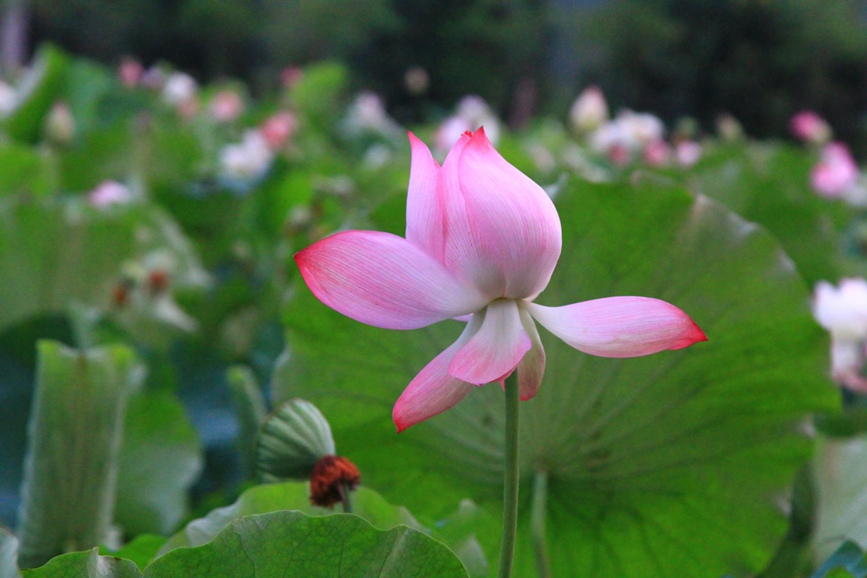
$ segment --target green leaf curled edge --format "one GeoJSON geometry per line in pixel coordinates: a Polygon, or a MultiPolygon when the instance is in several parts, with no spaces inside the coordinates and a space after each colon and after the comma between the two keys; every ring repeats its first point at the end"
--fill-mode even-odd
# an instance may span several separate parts
{"type": "Polygon", "coordinates": [[[176,549],[157,559],[145,571],[145,578],[163,578],[183,576],[207,576],[211,578],[267,578],[281,576],[305,578],[389,576],[412,578],[466,578],[467,574],[459,559],[442,544],[422,533],[406,526],[398,526],[386,531],[378,530],[364,520],[352,514],[336,514],[324,517],[311,517],[297,511],[281,511],[265,514],[246,516],[235,520],[210,542],[195,548],[176,549]]]}

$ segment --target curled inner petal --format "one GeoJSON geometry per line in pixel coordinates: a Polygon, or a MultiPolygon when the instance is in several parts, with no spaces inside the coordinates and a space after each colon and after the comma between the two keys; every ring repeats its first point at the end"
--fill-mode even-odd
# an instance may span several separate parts
{"type": "Polygon", "coordinates": [[[527,304],[529,313],[552,333],[573,347],[589,354],[605,357],[631,357],[647,355],[661,351],[680,349],[707,339],[704,333],[687,314],[673,305],[661,300],[643,297],[612,297],[577,303],[561,307],[546,307],[536,304],[527,304]]]}
{"type": "Polygon", "coordinates": [[[440,167],[434,159],[426,145],[411,133],[408,134],[412,150],[412,158],[407,199],[406,222],[406,240],[422,249],[439,262],[443,262],[445,222],[439,192],[440,167]]]}
{"type": "Polygon", "coordinates": [[[341,313],[366,324],[391,329],[411,329],[423,327],[438,321],[470,313],[484,306],[487,299],[471,288],[466,287],[457,280],[439,263],[419,248],[400,237],[386,233],[371,231],[348,231],[333,235],[296,254],[295,258],[304,279],[311,290],[322,302],[341,313]]]}
{"type": "Polygon", "coordinates": [[[477,385],[483,385],[490,382],[505,379],[517,366],[531,346],[531,339],[522,326],[517,304],[514,300],[501,299],[491,302],[484,311],[474,314],[474,318],[481,318],[481,327],[454,356],[448,368],[449,374],[463,381],[477,385]]]}
{"type": "Polygon", "coordinates": [[[458,277],[472,283],[489,296],[516,299],[532,299],[544,289],[550,278],[560,254],[562,241],[560,220],[553,203],[541,187],[505,160],[494,148],[481,129],[470,137],[465,136],[453,149],[443,166],[441,183],[449,234],[446,240],[445,264],[458,277]]]}

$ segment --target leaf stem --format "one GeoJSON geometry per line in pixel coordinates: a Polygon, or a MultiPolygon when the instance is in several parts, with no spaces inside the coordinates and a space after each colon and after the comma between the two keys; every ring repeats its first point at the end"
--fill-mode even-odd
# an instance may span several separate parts
{"type": "Polygon", "coordinates": [[[340,490],[341,500],[343,508],[344,513],[352,513],[353,511],[351,497],[352,490],[350,484],[346,482],[340,482],[340,490]]]}
{"type": "Polygon", "coordinates": [[[551,574],[547,548],[546,531],[547,498],[548,478],[548,471],[538,469],[535,473],[532,493],[531,522],[534,550],[536,560],[537,574],[539,578],[550,578],[551,574]]]}
{"type": "Polygon", "coordinates": [[[505,381],[506,414],[505,429],[504,488],[503,529],[499,565],[499,578],[509,578],[511,574],[516,540],[519,479],[519,391],[517,380],[514,374],[505,381]]]}

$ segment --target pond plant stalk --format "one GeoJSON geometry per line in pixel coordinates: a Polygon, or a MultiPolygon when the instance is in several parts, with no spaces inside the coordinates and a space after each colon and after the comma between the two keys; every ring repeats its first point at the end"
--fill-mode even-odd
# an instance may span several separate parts
{"type": "Polygon", "coordinates": [[[520,423],[519,406],[520,399],[517,379],[513,376],[504,381],[505,393],[505,440],[504,463],[504,495],[503,528],[499,564],[499,578],[507,578],[511,576],[516,539],[520,474],[519,459],[519,427],[520,423]]]}

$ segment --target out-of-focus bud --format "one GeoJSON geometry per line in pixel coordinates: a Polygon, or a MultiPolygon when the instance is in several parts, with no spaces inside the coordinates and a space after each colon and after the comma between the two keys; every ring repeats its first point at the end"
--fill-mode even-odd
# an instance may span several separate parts
{"type": "Polygon", "coordinates": [[[349,107],[341,125],[346,134],[352,137],[359,137],[367,135],[377,135],[396,141],[404,137],[405,132],[397,122],[388,114],[384,102],[377,94],[367,91],[359,93],[349,107]]]}
{"type": "Polygon", "coordinates": [[[95,207],[102,208],[117,204],[125,204],[131,201],[133,196],[130,190],[127,186],[116,181],[107,180],[101,183],[88,194],[88,202],[95,207]]]}
{"type": "Polygon", "coordinates": [[[440,153],[444,153],[450,150],[464,132],[477,130],[483,126],[490,142],[496,145],[500,134],[500,121],[485,101],[481,97],[474,95],[469,95],[462,98],[456,107],[455,114],[445,119],[440,125],[435,135],[435,149],[440,153]]]}
{"type": "Polygon", "coordinates": [[[700,160],[702,153],[702,146],[697,142],[693,140],[681,140],[675,144],[675,157],[678,164],[683,167],[690,167],[694,165],[700,160]]]}
{"type": "Polygon", "coordinates": [[[257,130],[247,130],[241,143],[228,145],[223,148],[220,154],[220,160],[223,172],[227,176],[234,179],[247,180],[259,178],[268,169],[273,159],[273,153],[261,131],[257,130]]]}
{"type": "Polygon", "coordinates": [[[832,134],[831,128],[826,121],[815,112],[806,110],[798,113],[792,117],[790,124],[790,129],[793,135],[800,140],[814,144],[824,144],[831,140],[832,134]]]}
{"type": "Polygon", "coordinates": [[[297,121],[296,117],[292,112],[286,111],[281,111],[267,118],[262,125],[260,130],[268,145],[273,150],[277,150],[283,147],[291,138],[297,128],[297,121]]]}
{"type": "Polygon", "coordinates": [[[456,116],[452,116],[445,119],[439,126],[435,135],[435,146],[438,151],[448,151],[460,138],[463,133],[472,129],[466,120],[456,116]]]}
{"type": "Polygon", "coordinates": [[[197,99],[198,86],[195,80],[187,74],[180,72],[174,72],[168,76],[162,90],[162,97],[165,102],[181,111],[185,110],[190,108],[190,103],[195,103],[197,99]]]}
{"type": "Polygon", "coordinates": [[[406,71],[404,77],[404,84],[408,92],[415,96],[423,95],[428,90],[430,83],[430,78],[426,70],[419,66],[413,66],[406,71]]]}
{"type": "Polygon", "coordinates": [[[717,117],[716,124],[717,132],[721,139],[728,142],[733,142],[743,139],[744,135],[743,127],[735,117],[728,113],[723,113],[717,117]]]}
{"type": "Polygon", "coordinates": [[[867,282],[863,279],[849,278],[841,280],[837,288],[825,281],[820,281],[815,288],[813,303],[813,314],[818,323],[831,334],[831,373],[835,381],[848,388],[862,392],[867,392],[867,380],[860,374],[865,361],[864,346],[867,335],[867,282]]]}
{"type": "Polygon", "coordinates": [[[572,105],[570,109],[569,116],[570,123],[574,131],[580,135],[588,134],[609,120],[609,110],[602,90],[596,86],[590,86],[581,93],[572,105]]]}
{"type": "Polygon", "coordinates": [[[669,163],[671,155],[671,149],[667,142],[661,139],[657,139],[652,141],[645,146],[643,155],[645,163],[651,166],[663,166],[669,163]]]}
{"type": "Polygon", "coordinates": [[[118,69],[118,76],[121,81],[126,87],[131,88],[137,86],[142,79],[144,72],[144,67],[139,61],[128,57],[122,59],[118,69]]]}
{"type": "Polygon", "coordinates": [[[151,91],[158,92],[162,90],[166,81],[166,73],[158,66],[151,66],[144,71],[140,79],[141,85],[151,91]]]}
{"type": "Polygon", "coordinates": [[[846,192],[857,184],[860,175],[860,171],[847,146],[839,142],[833,142],[824,146],[819,163],[813,167],[810,175],[812,187],[819,195],[831,198],[838,198],[844,196],[846,192]]]}
{"type": "Polygon", "coordinates": [[[225,89],[217,92],[211,101],[210,106],[210,114],[215,121],[222,123],[226,123],[234,121],[241,115],[244,110],[245,106],[244,100],[238,92],[230,89],[225,89]]]}
{"type": "Polygon", "coordinates": [[[284,88],[292,89],[300,81],[303,76],[303,71],[300,67],[294,66],[289,66],[282,69],[280,75],[282,84],[284,88]]]}
{"type": "Polygon", "coordinates": [[[54,144],[61,145],[67,145],[72,142],[75,135],[76,128],[74,119],[68,105],[62,101],[57,101],[53,105],[45,121],[45,135],[48,141],[54,144]]]}

